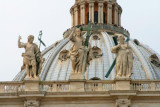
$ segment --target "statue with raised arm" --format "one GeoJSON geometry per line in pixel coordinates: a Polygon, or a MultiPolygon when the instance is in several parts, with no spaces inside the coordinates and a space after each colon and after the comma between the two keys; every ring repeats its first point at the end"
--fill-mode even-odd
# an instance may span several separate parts
{"type": "Polygon", "coordinates": [[[119,43],[118,44],[118,45],[113,47],[111,50],[112,53],[116,53],[117,54],[116,63],[116,78],[130,78],[132,74],[133,64],[133,55],[130,47],[128,43],[124,41],[126,40],[125,39],[123,35],[119,35],[117,39],[119,43]]]}
{"type": "Polygon", "coordinates": [[[71,60],[72,66],[72,74],[74,74],[78,73],[83,75],[84,71],[85,73],[86,68],[89,63],[89,62],[91,59],[89,52],[91,49],[90,44],[87,48],[84,44],[85,43],[85,39],[82,37],[80,28],[75,28],[70,35],[69,38],[72,43],[72,46],[69,52],[71,60]],[[84,59],[88,59],[87,60],[85,63],[84,59]]]}
{"type": "Polygon", "coordinates": [[[21,70],[25,69],[27,77],[28,78],[38,78],[40,73],[41,73],[42,67],[43,61],[44,63],[44,58],[42,58],[41,53],[38,47],[34,42],[33,44],[34,38],[34,36],[33,35],[29,35],[28,37],[28,41],[27,43],[23,43],[19,40],[21,40],[21,36],[19,36],[18,42],[18,46],[19,48],[23,48],[25,49],[25,53],[22,53],[23,61],[23,65],[21,70]]]}

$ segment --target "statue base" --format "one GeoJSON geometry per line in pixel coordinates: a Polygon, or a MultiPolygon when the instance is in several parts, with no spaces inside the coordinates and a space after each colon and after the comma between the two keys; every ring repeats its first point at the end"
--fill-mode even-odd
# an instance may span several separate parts
{"type": "Polygon", "coordinates": [[[75,80],[79,79],[77,80],[81,79],[85,79],[83,74],[81,73],[71,73],[70,78],[70,80],[74,80],[77,79],[75,80]]]}
{"type": "Polygon", "coordinates": [[[70,80],[69,78],[70,84],[70,91],[73,92],[84,92],[85,87],[83,86],[85,86],[85,82],[84,75],[81,73],[72,73],[70,76],[70,80]]]}
{"type": "Polygon", "coordinates": [[[40,91],[40,86],[39,85],[40,79],[38,78],[25,78],[24,82],[25,86],[25,91],[40,91]]]}
{"type": "Polygon", "coordinates": [[[130,84],[131,78],[126,77],[122,77],[120,78],[115,78],[116,90],[130,90],[130,84]]]}

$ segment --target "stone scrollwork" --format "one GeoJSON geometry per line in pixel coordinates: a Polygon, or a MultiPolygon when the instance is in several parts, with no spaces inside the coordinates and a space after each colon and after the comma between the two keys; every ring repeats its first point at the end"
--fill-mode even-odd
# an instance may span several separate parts
{"type": "Polygon", "coordinates": [[[69,51],[65,49],[64,50],[60,52],[59,56],[59,60],[60,60],[62,61],[60,62],[65,61],[69,58],[69,51]]]}
{"type": "Polygon", "coordinates": [[[116,107],[131,107],[131,101],[128,99],[117,99],[116,102],[116,107]]]}
{"type": "Polygon", "coordinates": [[[25,101],[24,106],[25,107],[40,107],[39,101],[31,100],[27,101],[25,101]]]}
{"type": "Polygon", "coordinates": [[[99,36],[97,34],[92,36],[93,40],[100,40],[99,36]]]}
{"type": "Polygon", "coordinates": [[[102,57],[103,54],[102,53],[101,49],[99,47],[95,46],[92,48],[92,55],[94,60],[94,58],[98,58],[102,57]]]}
{"type": "Polygon", "coordinates": [[[156,66],[156,67],[160,67],[160,61],[156,54],[154,54],[149,57],[150,62],[156,66]]]}

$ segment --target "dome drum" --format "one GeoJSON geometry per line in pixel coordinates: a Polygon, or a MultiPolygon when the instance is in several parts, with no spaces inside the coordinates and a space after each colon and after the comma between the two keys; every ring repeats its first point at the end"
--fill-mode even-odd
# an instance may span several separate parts
{"type": "Polygon", "coordinates": [[[122,8],[117,4],[115,0],[110,1],[106,0],[100,0],[102,1],[96,0],[77,0],[75,4],[70,10],[70,11],[72,18],[72,26],[74,26],[88,24],[89,21],[96,24],[107,24],[121,26],[121,18],[122,8]]]}

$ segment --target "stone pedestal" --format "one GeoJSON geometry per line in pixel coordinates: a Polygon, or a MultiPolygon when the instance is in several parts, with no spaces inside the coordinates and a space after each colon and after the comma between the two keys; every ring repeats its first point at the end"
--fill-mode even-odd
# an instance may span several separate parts
{"type": "Polygon", "coordinates": [[[84,75],[81,73],[72,73],[70,76],[70,91],[73,92],[84,92],[85,88],[84,90],[85,86],[85,82],[84,75]]]}
{"type": "Polygon", "coordinates": [[[1,84],[0,85],[0,93],[4,93],[5,85],[1,84]]]}
{"type": "Polygon", "coordinates": [[[116,86],[116,90],[130,90],[130,83],[131,79],[129,78],[124,78],[126,79],[122,78],[123,79],[117,78],[119,79],[115,79],[116,86]]]}
{"type": "Polygon", "coordinates": [[[39,81],[40,83],[39,79],[25,79],[24,81],[25,87],[25,91],[39,91],[40,90],[39,81]]]}
{"type": "Polygon", "coordinates": [[[80,80],[76,79],[78,80],[70,80],[70,91],[73,92],[84,92],[85,90],[85,80],[80,80]]]}

